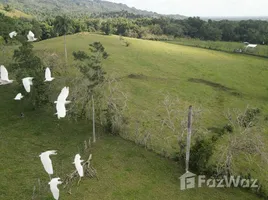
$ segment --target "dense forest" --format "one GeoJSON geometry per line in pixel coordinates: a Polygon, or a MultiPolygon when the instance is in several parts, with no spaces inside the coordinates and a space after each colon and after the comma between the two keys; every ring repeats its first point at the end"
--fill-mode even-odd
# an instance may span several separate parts
{"type": "Polygon", "coordinates": [[[48,17],[44,20],[17,18],[10,18],[2,14],[0,16],[0,33],[7,44],[9,42],[8,33],[15,30],[21,35],[25,35],[29,30],[33,31],[38,39],[43,40],[65,34],[72,34],[80,32],[102,32],[108,35],[113,34],[142,39],[161,40],[170,40],[177,37],[196,38],[203,40],[222,41],[229,41],[246,42],[261,44],[268,44],[268,22],[259,20],[230,21],[226,20],[216,21],[209,20],[205,21],[197,17],[188,17],[190,18],[180,20],[167,17],[160,17],[156,18],[152,17],[145,17],[141,15],[137,15],[126,11],[121,11],[119,12],[114,12],[93,14],[89,17],[74,18],[64,15],[61,17],[67,20],[68,25],[65,33],[60,33],[54,28],[59,18],[55,17],[48,17]]]}
{"type": "MultiPolygon", "coordinates": [[[[128,7],[127,5],[121,3],[117,3],[101,0],[42,0],[0,0],[0,3],[5,4],[10,4],[15,8],[33,16],[38,17],[38,19],[43,19],[49,16],[54,17],[57,15],[67,14],[72,17],[79,18],[85,16],[89,16],[93,13],[118,12],[119,11],[125,10],[131,13],[151,17],[156,17],[165,16],[160,14],[153,12],[142,10],[137,9],[132,7],[128,7]]],[[[186,17],[180,15],[164,15],[170,17],[177,19],[181,19],[186,17]]]]}

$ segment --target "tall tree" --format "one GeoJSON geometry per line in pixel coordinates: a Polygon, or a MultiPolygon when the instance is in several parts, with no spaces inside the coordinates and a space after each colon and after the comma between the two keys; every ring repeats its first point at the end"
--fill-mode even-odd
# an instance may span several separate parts
{"type": "Polygon", "coordinates": [[[55,31],[60,35],[64,35],[64,42],[65,58],[65,62],[67,65],[67,58],[68,58],[67,54],[66,37],[66,36],[68,33],[72,28],[72,20],[65,15],[63,16],[58,16],[55,18],[54,25],[55,31]]]}
{"type": "MultiPolygon", "coordinates": [[[[33,45],[30,43],[25,41],[22,44],[19,48],[14,51],[13,58],[12,70],[16,76],[17,83],[21,83],[22,79],[22,78],[29,77],[34,77],[33,84],[31,88],[31,92],[26,94],[26,98],[29,98],[32,104],[34,109],[48,103],[48,85],[44,83],[44,65],[42,61],[39,57],[35,55],[33,49],[33,45]]],[[[20,91],[24,91],[24,87],[20,84],[21,86],[20,91]]]]}

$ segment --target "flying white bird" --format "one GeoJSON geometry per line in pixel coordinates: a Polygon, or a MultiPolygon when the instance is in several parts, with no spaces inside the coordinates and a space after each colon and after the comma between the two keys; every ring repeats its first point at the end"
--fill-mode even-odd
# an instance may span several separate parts
{"type": "Polygon", "coordinates": [[[28,40],[28,42],[32,42],[37,40],[37,38],[35,38],[35,36],[33,32],[31,31],[30,30],[27,36],[28,40]]]}
{"type": "Polygon", "coordinates": [[[83,166],[80,164],[85,160],[80,160],[81,158],[82,157],[78,154],[76,154],[74,160],[73,164],[75,164],[76,169],[80,177],[83,177],[84,175],[83,166]]]}
{"type": "Polygon", "coordinates": [[[33,77],[27,77],[22,79],[23,85],[27,93],[28,92],[29,93],[31,89],[31,85],[33,85],[33,81],[32,83],[33,77]]]}
{"type": "Polygon", "coordinates": [[[66,101],[67,98],[69,94],[69,87],[64,87],[61,91],[61,92],[58,96],[57,101],[54,101],[54,103],[56,103],[60,102],[66,104],[68,104],[72,102],[70,101],[66,101]]]}
{"type": "Polygon", "coordinates": [[[7,69],[2,65],[0,67],[0,84],[4,84],[3,85],[12,83],[13,81],[14,80],[9,80],[8,73],[7,69]]]}
{"type": "Polygon", "coordinates": [[[16,37],[17,36],[17,32],[16,31],[12,31],[14,32],[9,33],[10,38],[16,37]]]}
{"type": "Polygon", "coordinates": [[[59,198],[59,190],[57,186],[59,185],[57,184],[62,184],[62,182],[58,180],[61,178],[53,178],[48,184],[50,185],[50,189],[55,200],[58,200],[59,198]]]}
{"type": "Polygon", "coordinates": [[[66,114],[67,110],[66,111],[65,104],[62,102],[57,102],[56,104],[56,108],[57,112],[54,114],[57,115],[58,119],[63,118],[67,115],[66,114]]]}
{"type": "Polygon", "coordinates": [[[39,155],[40,158],[42,163],[45,170],[49,175],[49,177],[52,173],[53,175],[53,169],[52,162],[49,156],[52,155],[57,155],[56,150],[51,150],[44,152],[39,155]]]}
{"type": "Polygon", "coordinates": [[[45,82],[51,82],[54,78],[55,77],[51,77],[51,72],[49,68],[47,67],[45,71],[45,82]]]}
{"type": "Polygon", "coordinates": [[[21,100],[24,96],[20,93],[18,93],[14,99],[15,100],[21,100]]]}
{"type": "Polygon", "coordinates": [[[56,107],[57,113],[54,114],[58,116],[58,119],[63,118],[67,115],[66,114],[67,110],[66,111],[65,105],[71,103],[71,101],[68,101],[66,100],[69,94],[69,87],[64,87],[61,91],[61,92],[58,97],[56,102],[55,100],[54,103],[56,103],[56,107]]]}

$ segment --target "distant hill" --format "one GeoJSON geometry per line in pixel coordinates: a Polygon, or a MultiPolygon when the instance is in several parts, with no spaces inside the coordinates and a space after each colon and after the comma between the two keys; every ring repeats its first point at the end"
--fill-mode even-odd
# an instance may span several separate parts
{"type": "MultiPolygon", "coordinates": [[[[142,10],[137,9],[133,7],[131,8],[124,4],[120,3],[115,3],[107,1],[93,0],[0,0],[0,3],[7,3],[11,5],[15,8],[24,12],[35,16],[41,18],[45,16],[53,16],[61,14],[66,14],[79,17],[80,16],[88,16],[93,13],[98,13],[117,12],[123,10],[133,14],[153,17],[157,17],[164,16],[153,12],[142,10]]],[[[164,15],[170,17],[177,19],[182,19],[186,17],[179,15],[164,15]]]]}
{"type": "Polygon", "coordinates": [[[33,17],[25,13],[15,9],[12,9],[12,10],[8,12],[5,10],[4,11],[4,6],[0,4],[0,13],[2,13],[7,16],[10,17],[14,17],[21,18],[19,17],[27,18],[31,18],[33,17]]]}

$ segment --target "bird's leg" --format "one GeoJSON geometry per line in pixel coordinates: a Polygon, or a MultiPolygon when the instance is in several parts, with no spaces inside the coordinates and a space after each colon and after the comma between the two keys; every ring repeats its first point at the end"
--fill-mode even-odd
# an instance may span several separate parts
{"type": "Polygon", "coordinates": [[[79,177],[78,184],[77,185],[79,186],[81,179],[80,175],[79,177]]]}
{"type": "Polygon", "coordinates": [[[49,177],[51,181],[51,175],[49,173],[49,177]]]}

